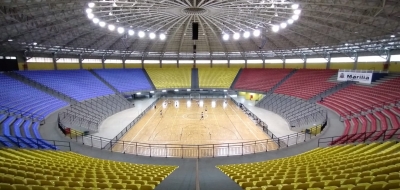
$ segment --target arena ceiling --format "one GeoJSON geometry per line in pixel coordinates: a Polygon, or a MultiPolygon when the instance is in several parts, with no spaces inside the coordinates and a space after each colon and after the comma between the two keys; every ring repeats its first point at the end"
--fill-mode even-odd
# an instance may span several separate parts
{"type": "Polygon", "coordinates": [[[307,55],[334,53],[349,53],[358,51],[369,52],[380,52],[392,49],[400,49],[400,0],[394,0],[98,0],[94,1],[78,0],[2,0],[0,4],[1,8],[0,26],[0,54],[18,51],[48,54],[65,54],[89,56],[107,56],[169,58],[201,57],[260,58],[278,56],[307,55]],[[192,22],[199,23],[199,39],[192,41],[192,22]],[[252,35],[255,30],[261,33],[257,36],[252,35]],[[196,45],[196,54],[193,54],[193,45],[196,45]],[[165,39],[160,39],[160,35],[165,35],[165,39]],[[109,24],[114,26],[111,32],[109,24]],[[146,36],[139,38],[139,33],[146,36]],[[246,39],[244,35],[251,36],[246,39]],[[229,35],[229,39],[224,39],[229,35]]]}

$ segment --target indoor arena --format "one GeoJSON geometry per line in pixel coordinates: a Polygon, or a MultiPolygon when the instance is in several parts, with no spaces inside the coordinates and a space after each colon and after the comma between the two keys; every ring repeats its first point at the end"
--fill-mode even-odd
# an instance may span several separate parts
{"type": "Polygon", "coordinates": [[[400,190],[400,0],[34,0],[1,0],[0,39],[0,190],[400,190]]]}

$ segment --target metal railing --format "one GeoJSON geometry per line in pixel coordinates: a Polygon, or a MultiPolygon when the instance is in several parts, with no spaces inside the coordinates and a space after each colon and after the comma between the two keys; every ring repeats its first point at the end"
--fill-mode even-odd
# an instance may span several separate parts
{"type": "Polygon", "coordinates": [[[364,143],[369,142],[381,142],[389,140],[394,139],[397,141],[400,136],[400,130],[398,129],[389,129],[391,130],[380,131],[382,130],[377,131],[351,134],[329,137],[319,138],[318,141],[318,147],[322,146],[326,146],[344,144],[364,143]],[[379,138],[375,139],[373,138],[377,138],[373,135],[380,134],[379,138]]]}
{"type": "Polygon", "coordinates": [[[5,113],[8,115],[14,115],[20,118],[29,119],[35,122],[37,121],[41,123],[42,124],[44,124],[45,120],[45,117],[42,115],[33,113],[26,111],[21,110],[13,108],[6,107],[4,106],[0,106],[0,113],[5,113]]]}
{"type": "Polygon", "coordinates": [[[10,144],[15,146],[19,148],[24,148],[24,146],[34,147],[37,149],[51,149],[46,145],[50,145],[57,148],[58,149],[67,150],[71,151],[71,143],[68,141],[51,140],[43,139],[30,138],[24,137],[10,136],[0,135],[0,142],[0,146],[4,146],[4,144],[10,144]],[[15,143],[5,139],[9,139],[11,138],[16,141],[15,142],[15,143]],[[45,148],[40,148],[42,147],[47,147],[45,148]],[[46,143],[43,142],[45,141],[46,143]]]}

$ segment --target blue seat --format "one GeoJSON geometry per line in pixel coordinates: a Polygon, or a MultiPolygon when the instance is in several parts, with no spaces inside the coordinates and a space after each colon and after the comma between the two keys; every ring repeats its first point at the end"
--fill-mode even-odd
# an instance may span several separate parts
{"type": "Polygon", "coordinates": [[[105,80],[120,92],[130,92],[137,91],[152,90],[152,88],[151,84],[147,78],[143,69],[104,69],[100,70],[94,70],[99,76],[105,80]]]}
{"type": "Polygon", "coordinates": [[[58,148],[53,145],[42,139],[42,138],[39,131],[39,126],[40,126],[38,122],[34,122],[32,126],[31,126],[33,130],[35,137],[37,138],[40,143],[39,142],[40,147],[47,148],[45,147],[56,150],[58,148]]]}
{"type": "Polygon", "coordinates": [[[78,101],[82,101],[100,96],[110,95],[115,93],[102,82],[96,78],[93,74],[86,70],[75,70],[71,71],[22,71],[18,73],[28,78],[44,85],[52,89],[68,96],[78,101]]]}
{"type": "Polygon", "coordinates": [[[32,146],[30,141],[24,137],[22,136],[20,128],[24,121],[24,119],[20,118],[19,118],[13,123],[13,127],[15,135],[15,136],[19,138],[19,142],[21,145],[22,147],[22,143],[25,147],[37,148],[37,146],[32,146]]]}
{"type": "Polygon", "coordinates": [[[19,81],[0,73],[0,86],[3,88],[0,92],[0,109],[11,113],[15,113],[16,115],[20,115],[24,117],[32,117],[38,120],[43,120],[50,112],[43,111],[43,113],[47,115],[35,114],[38,112],[48,107],[52,107],[52,110],[56,110],[68,105],[68,103],[52,96],[35,88],[25,84],[19,81]]]}
{"type": "Polygon", "coordinates": [[[14,147],[13,143],[12,143],[5,137],[0,136],[0,143],[7,147],[14,147]]]}
{"type": "Polygon", "coordinates": [[[7,115],[5,114],[1,114],[0,117],[0,123],[2,123],[7,117],[7,115]]]}
{"type": "Polygon", "coordinates": [[[3,126],[3,133],[6,138],[13,143],[19,147],[25,148],[29,148],[20,140],[22,139],[12,136],[11,135],[11,125],[16,119],[17,118],[13,116],[10,116],[4,121],[3,126]]]}

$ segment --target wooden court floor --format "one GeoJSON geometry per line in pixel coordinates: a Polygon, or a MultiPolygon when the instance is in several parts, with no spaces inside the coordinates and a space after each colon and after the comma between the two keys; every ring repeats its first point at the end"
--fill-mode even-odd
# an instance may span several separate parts
{"type": "Polygon", "coordinates": [[[237,155],[268,151],[277,149],[276,143],[272,142],[266,134],[242,111],[234,103],[229,100],[221,99],[205,99],[201,100],[179,99],[160,99],[157,103],[155,108],[146,113],[137,124],[128,131],[120,140],[125,142],[114,145],[113,151],[142,155],[154,156],[177,157],[203,157],[220,156],[237,155]]]}

